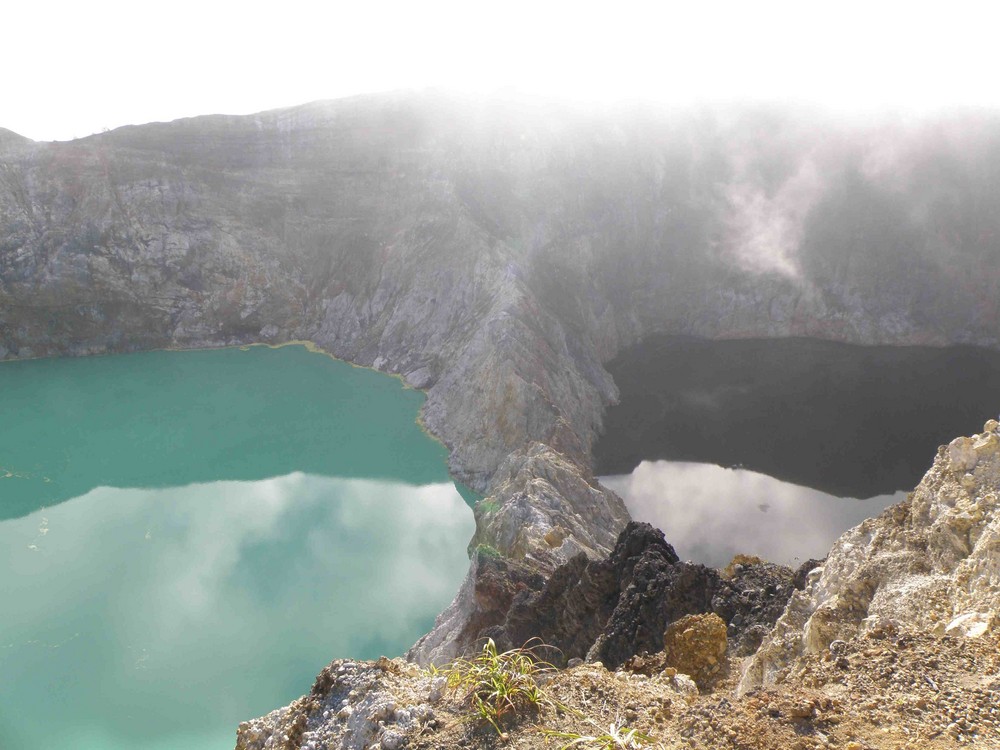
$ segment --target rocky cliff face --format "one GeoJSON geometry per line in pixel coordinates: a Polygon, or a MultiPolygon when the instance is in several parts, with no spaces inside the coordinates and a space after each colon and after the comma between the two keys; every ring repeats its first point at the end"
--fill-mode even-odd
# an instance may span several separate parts
{"type": "MultiPolygon", "coordinates": [[[[1000,274],[995,260],[1000,218],[1000,123],[982,114],[915,124],[829,126],[810,114],[766,110],[671,112],[642,107],[620,112],[429,96],[360,97],[241,117],[208,117],[122,129],[68,143],[35,143],[0,133],[0,358],[88,354],[162,347],[193,347],[306,339],[347,360],[397,374],[428,393],[423,421],[448,447],[454,476],[489,495],[478,511],[476,541],[546,574],[578,552],[607,555],[628,518],[621,501],[591,478],[589,453],[617,387],[602,365],[623,346],[656,332],[728,337],[805,335],[859,343],[998,343],[1000,274]]],[[[463,645],[472,613],[464,593],[416,654],[421,659],[446,658],[463,645]]],[[[462,592],[476,592],[475,574],[462,592]]]]}
{"type": "Polygon", "coordinates": [[[823,652],[835,641],[846,641],[879,629],[974,637],[994,632],[1000,615],[1000,515],[996,514],[1000,485],[1000,437],[996,420],[989,420],[980,435],[958,438],[940,449],[933,466],[907,500],[844,534],[835,544],[823,566],[814,570],[804,590],[794,594],[778,623],[748,667],[741,688],[748,690],[785,679],[803,655],[823,652]]]}
{"type": "Polygon", "coordinates": [[[720,337],[805,335],[862,343],[997,343],[999,274],[993,261],[1000,230],[1000,199],[991,187],[1000,177],[1000,122],[982,115],[913,124],[833,126],[807,113],[765,110],[673,112],[650,109],[605,111],[501,102],[475,102],[430,95],[355,98],[242,117],[207,117],[121,129],[70,143],[35,144],[8,133],[0,141],[0,358],[93,353],[143,348],[307,339],[350,361],[403,375],[411,384],[428,390],[427,425],[451,447],[454,474],[481,491],[510,454],[537,440],[586,467],[604,406],[616,398],[615,385],[601,365],[625,345],[657,331],[720,337]]]}

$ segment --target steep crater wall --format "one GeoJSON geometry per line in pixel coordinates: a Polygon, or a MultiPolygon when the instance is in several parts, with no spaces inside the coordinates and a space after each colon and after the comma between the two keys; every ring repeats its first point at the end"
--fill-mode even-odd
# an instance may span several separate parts
{"type": "MultiPolygon", "coordinates": [[[[0,144],[0,358],[88,354],[156,348],[309,340],[351,362],[398,374],[428,393],[423,422],[448,445],[453,475],[489,496],[477,509],[477,539],[535,572],[549,573],[578,552],[607,555],[628,518],[623,504],[591,476],[591,453],[606,406],[618,400],[617,386],[603,365],[623,348],[656,333],[726,338],[801,336],[862,344],[998,345],[1000,196],[990,188],[1000,177],[1000,122],[974,115],[903,126],[832,127],[810,113],[766,109],[673,111],[642,107],[619,111],[398,95],[324,102],[245,117],[210,117],[121,129],[70,143],[37,144],[7,137],[0,144]]],[[[417,656],[442,659],[469,646],[470,624],[490,608],[477,598],[474,572],[417,656]]]]}

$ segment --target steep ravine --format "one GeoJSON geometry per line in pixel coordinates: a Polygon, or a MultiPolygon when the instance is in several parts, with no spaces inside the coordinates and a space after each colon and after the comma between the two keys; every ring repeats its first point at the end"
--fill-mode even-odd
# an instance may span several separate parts
{"type": "MultiPolygon", "coordinates": [[[[308,339],[345,360],[397,374],[428,393],[423,422],[448,445],[452,474],[488,496],[478,507],[475,543],[493,547],[530,575],[548,574],[577,553],[607,556],[628,518],[624,505],[591,476],[591,449],[618,389],[603,365],[624,347],[656,332],[722,338],[806,336],[853,343],[998,346],[1000,267],[994,262],[1000,229],[1000,122],[980,113],[907,125],[831,126],[812,113],[760,109],[674,112],[650,108],[616,111],[464,100],[432,95],[362,97],[240,117],[215,116],[126,128],[68,143],[35,143],[10,136],[0,138],[0,359],[308,339]]],[[[505,615],[482,593],[489,582],[476,559],[457,600],[410,655],[419,660],[440,660],[468,648],[479,631],[505,615]]]]}

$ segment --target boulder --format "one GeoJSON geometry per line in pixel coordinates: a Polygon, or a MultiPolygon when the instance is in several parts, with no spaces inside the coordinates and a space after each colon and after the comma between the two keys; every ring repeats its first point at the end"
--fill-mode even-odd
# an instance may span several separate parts
{"type": "Polygon", "coordinates": [[[689,675],[701,689],[709,686],[723,671],[728,644],[726,623],[717,615],[713,613],[696,615],[687,615],[670,624],[664,634],[664,662],[682,673],[689,675]]]}

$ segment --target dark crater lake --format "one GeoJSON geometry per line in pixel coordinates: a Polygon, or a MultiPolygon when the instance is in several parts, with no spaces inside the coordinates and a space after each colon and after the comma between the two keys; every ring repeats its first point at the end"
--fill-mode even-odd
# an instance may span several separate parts
{"type": "Polygon", "coordinates": [[[0,749],[15,750],[57,747],[78,750],[230,750],[238,724],[307,693],[317,672],[332,658],[398,656],[432,626],[434,618],[452,599],[468,566],[466,546],[474,530],[473,514],[446,470],[446,450],[415,423],[424,394],[404,388],[399,380],[293,346],[0,363],[0,657],[0,749]]]}
{"type": "Polygon", "coordinates": [[[986,420],[1000,413],[1000,353],[973,347],[863,347],[809,339],[715,341],[665,336],[647,339],[607,365],[620,389],[620,404],[607,410],[604,432],[593,451],[597,471],[602,474],[630,473],[641,461],[662,459],[738,466],[841,497],[865,498],[913,488],[932,463],[937,447],[960,435],[978,432],[986,420]]]}
{"type": "Polygon", "coordinates": [[[823,557],[841,532],[906,496],[930,466],[938,447],[959,435],[975,433],[1000,411],[1000,353],[976,347],[867,347],[809,339],[715,341],[685,337],[656,336],[624,352],[607,366],[620,389],[620,403],[606,411],[604,432],[593,450],[596,469],[625,500],[634,517],[658,525],[683,557],[722,566],[738,551],[790,564],[806,557],[823,557]]]}

